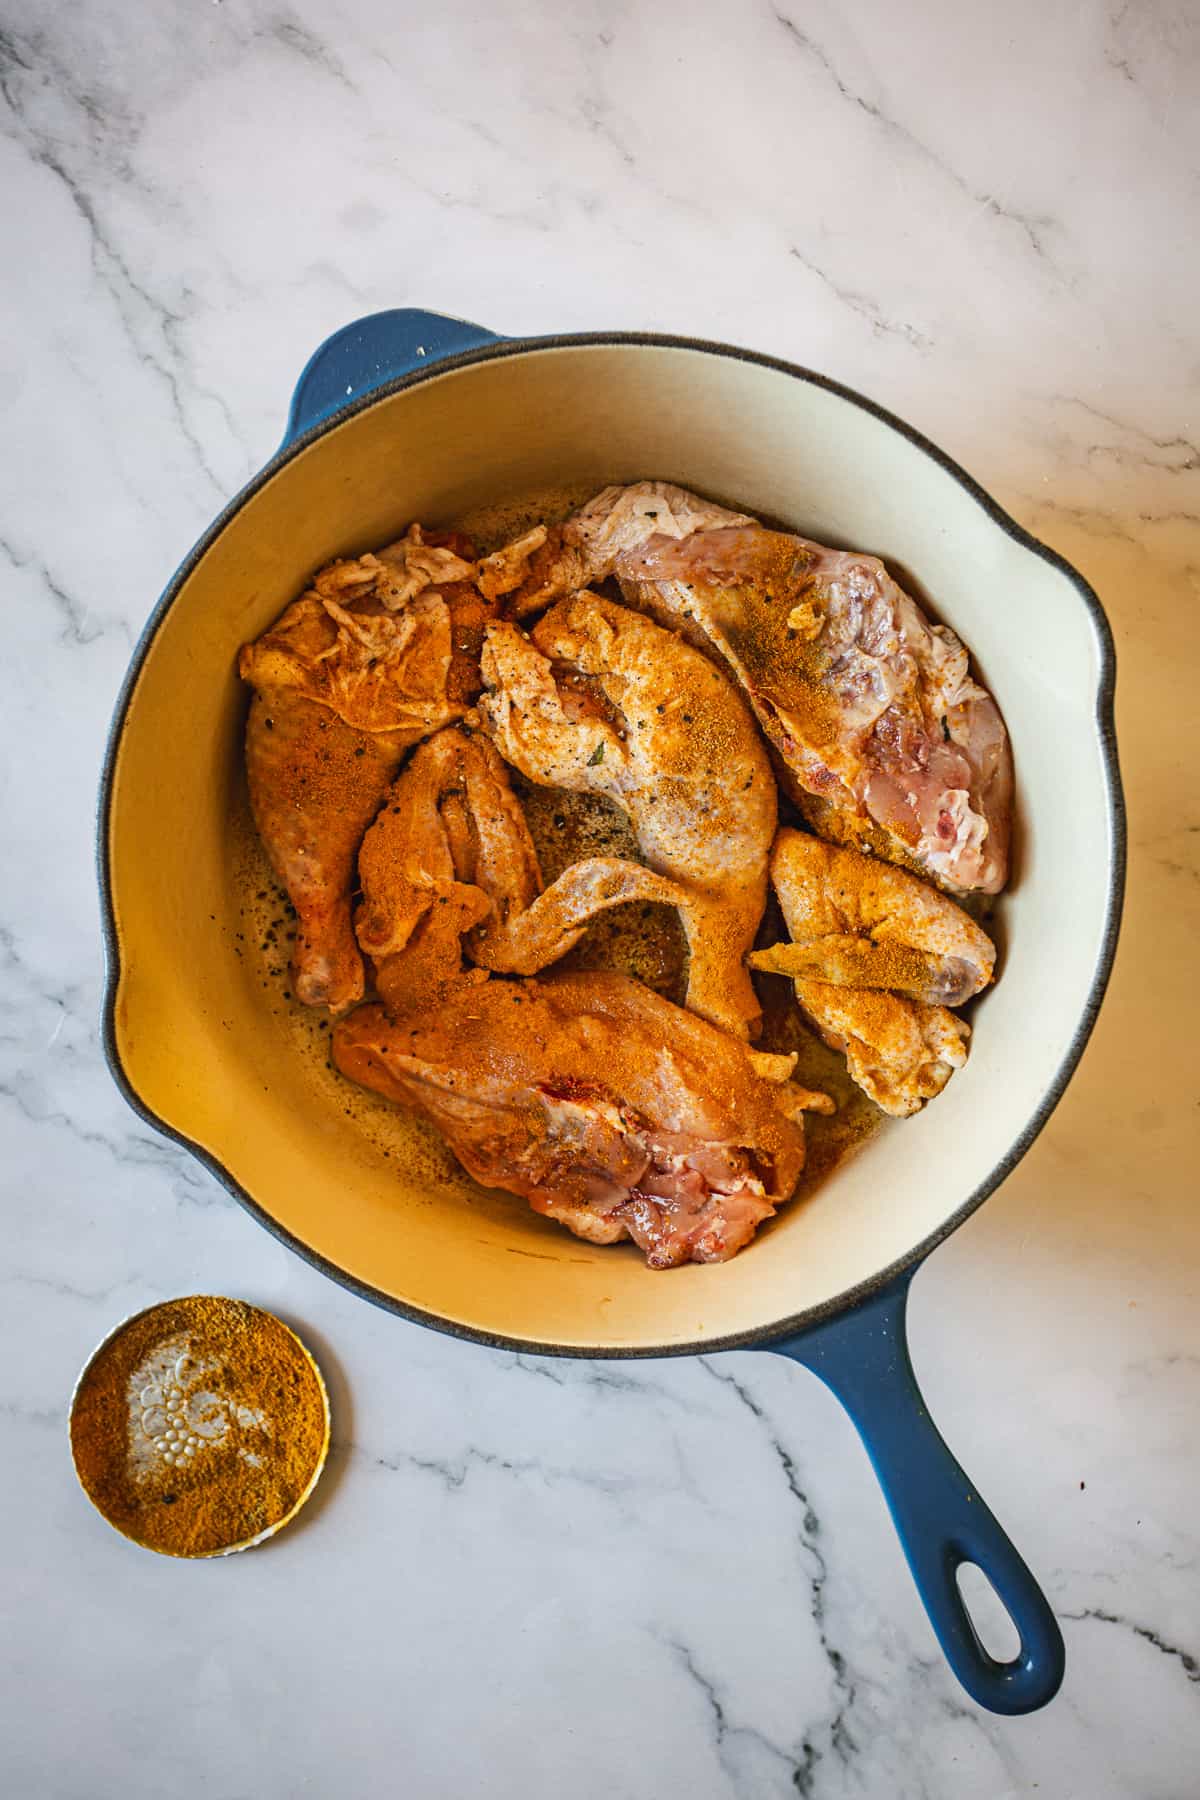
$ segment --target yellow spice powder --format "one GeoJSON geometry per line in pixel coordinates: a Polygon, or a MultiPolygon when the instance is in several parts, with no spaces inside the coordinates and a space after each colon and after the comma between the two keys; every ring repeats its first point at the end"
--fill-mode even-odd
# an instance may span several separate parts
{"type": "Polygon", "coordinates": [[[287,1521],[307,1497],[323,1465],[329,1434],[328,1400],[319,1372],[297,1337],[272,1315],[243,1302],[216,1297],[187,1297],[154,1307],[130,1320],[102,1345],[81,1376],[71,1412],[71,1447],[79,1479],[95,1505],[116,1529],[147,1548],[178,1557],[205,1557],[246,1545],[287,1521]]]}

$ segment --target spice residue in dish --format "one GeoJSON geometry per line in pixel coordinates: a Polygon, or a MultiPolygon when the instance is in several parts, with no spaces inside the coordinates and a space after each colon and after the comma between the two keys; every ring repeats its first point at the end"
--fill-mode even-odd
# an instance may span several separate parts
{"type": "Polygon", "coordinates": [[[103,1344],[81,1377],[70,1416],[72,1451],[80,1481],[98,1509],[120,1532],[148,1548],[177,1557],[205,1557],[248,1546],[286,1522],[303,1502],[320,1472],[328,1439],[328,1409],[323,1383],[304,1347],[275,1317],[244,1303],[223,1298],[190,1297],[155,1306],[126,1323],[103,1344]]]}

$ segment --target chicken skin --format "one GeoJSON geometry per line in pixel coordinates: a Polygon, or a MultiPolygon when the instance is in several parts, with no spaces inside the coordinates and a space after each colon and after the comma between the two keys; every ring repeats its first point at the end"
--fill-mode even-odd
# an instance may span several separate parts
{"type": "Polygon", "coordinates": [[[767,887],[766,862],[776,823],[777,797],[769,761],[741,696],[710,659],[658,625],[610,599],[585,591],[555,606],[527,637],[510,621],[488,626],[482,662],[485,691],[479,705],[485,726],[504,758],[534,783],[607,796],[627,811],[645,862],[684,891],[679,910],[689,949],[686,1004],[691,1011],[744,1038],[757,1031],[761,1011],[743,962],[762,916],[767,887]]]}
{"type": "Polygon", "coordinates": [[[252,697],[247,726],[246,759],[250,798],[256,825],[273,867],[297,913],[297,930],[290,970],[292,990],[302,1002],[339,1012],[363,997],[363,967],[352,929],[350,891],[358,845],[385,795],[396,766],[412,738],[399,733],[389,737],[355,730],[337,715],[294,690],[265,690],[252,697]]]}
{"type": "Polygon", "coordinates": [[[532,534],[480,565],[485,591],[504,595],[508,616],[523,617],[570,587],[616,575],[627,602],[717,654],[743,687],[777,756],[789,794],[821,836],[866,848],[927,875],[952,892],[997,893],[1007,878],[1012,782],[1011,754],[1003,721],[992,697],[970,676],[968,652],[948,627],[931,625],[875,556],[829,549],[714,505],[667,483],[605,489],[563,526],[532,534]]]}
{"type": "Polygon", "coordinates": [[[632,1237],[653,1269],[726,1260],[747,1244],[760,1224],[791,1196],[804,1161],[803,1109],[831,1110],[831,1102],[788,1081],[795,1058],[764,1055],[624,976],[587,971],[523,980],[461,978],[444,993],[437,1008],[393,1019],[382,1006],[364,1006],[336,1024],[333,1057],[342,1074],[430,1118],[475,1180],[524,1196],[533,1209],[598,1245],[632,1237]]]}
{"type": "Polygon", "coordinates": [[[732,514],[680,488],[660,483],[641,483],[628,488],[607,488],[562,525],[539,525],[479,562],[479,589],[489,600],[504,599],[505,616],[521,619],[556,600],[617,573],[624,555],[638,551],[657,532],[679,540],[715,524],[747,522],[744,515],[732,514]]]}
{"type": "Polygon", "coordinates": [[[532,840],[499,754],[484,735],[452,726],[416,749],[362,845],[358,864],[363,895],[355,923],[385,1005],[361,1007],[339,1022],[333,1037],[334,1062],[344,1075],[431,1119],[472,1176],[526,1197],[534,1209],[597,1244],[633,1237],[655,1269],[732,1257],[791,1193],[804,1162],[803,1110],[832,1110],[832,1102],[789,1081],[797,1057],[762,1054],[623,975],[589,972],[518,981],[497,979],[489,971],[536,969],[568,950],[593,912],[633,897],[682,904],[689,898],[666,878],[637,864],[597,856],[568,867],[544,893],[532,840]],[[464,967],[463,947],[478,966],[464,967]]]}
{"type": "Polygon", "coordinates": [[[256,690],[247,723],[246,760],[251,806],[261,839],[299,917],[291,974],[297,998],[338,1012],[362,998],[363,964],[352,931],[350,897],[356,852],[404,754],[412,745],[466,711],[479,688],[478,655],[489,607],[473,586],[469,544],[459,538],[425,539],[415,526],[404,539],[377,554],[328,566],[263,636],[240,651],[239,672],[256,690]]]}
{"type": "Polygon", "coordinates": [[[844,1055],[850,1077],[886,1115],[909,1117],[943,1090],[954,1071],[965,1064],[971,1027],[944,1006],[927,1006],[887,991],[859,989],[797,977],[793,985],[801,1012],[828,1047],[844,1055]]]}
{"type": "Polygon", "coordinates": [[[910,874],[852,850],[835,847],[787,827],[779,832],[771,857],[771,878],[793,942],[751,954],[751,967],[792,977],[799,1009],[829,1046],[845,1055],[851,1078],[888,1114],[907,1117],[939,1092],[965,1059],[969,1027],[946,1008],[963,1003],[991,980],[996,955],[991,941],[960,907],[910,874]]]}
{"type": "MultiPolygon", "coordinates": [[[[850,1078],[886,1114],[919,1111],[966,1061],[969,1027],[951,1010],[982,991],[995,973],[995,946],[950,895],[996,894],[1007,878],[1012,769],[1006,726],[949,628],[931,624],[875,557],[823,548],[666,483],[607,488],[561,525],[538,525],[479,561],[467,539],[414,527],[398,543],[326,568],[258,641],[242,649],[238,672],[253,688],[245,747],[251,805],[261,838],[299,918],[291,981],[297,998],[334,1013],[333,1065],[348,1079],[429,1120],[473,1179],[522,1197],[538,1213],[596,1246],[632,1240],[652,1269],[726,1261],[792,1196],[805,1162],[805,1111],[835,1112],[834,1102],[793,1080],[800,1053],[823,1057],[797,1020],[845,1058],[850,1078]],[[684,1006],[610,967],[542,973],[578,946],[590,921],[627,902],[651,903],[630,917],[672,935],[666,977],[675,982],[687,939],[684,1006]],[[754,1051],[762,1011],[749,971],[782,975],[794,984],[774,1041],[808,1046],[785,1055],[754,1051]],[[790,941],[753,950],[772,883],[790,941]],[[778,826],[778,782],[817,835],[778,826]]],[[[606,931],[594,932],[572,960],[617,961],[606,931]]],[[[841,1140],[815,1133],[813,1158],[830,1166],[841,1140]]],[[[868,1111],[846,1086],[848,1130],[868,1111]]]]}
{"type": "Polygon", "coordinates": [[[477,965],[505,973],[533,974],[568,953],[594,915],[631,899],[677,904],[685,897],[673,883],[639,864],[598,856],[569,866],[544,893],[534,844],[502,759],[484,735],[449,726],[419,746],[389,791],[384,806],[362,842],[358,867],[363,897],[354,920],[358,941],[374,965],[376,986],[390,1010],[396,1013],[436,1005],[447,984],[462,975],[461,942],[477,965]]]}
{"type": "Polygon", "coordinates": [[[748,961],[756,969],[850,987],[889,990],[929,1005],[959,1006],[991,982],[996,950],[986,934],[957,903],[907,872],[855,851],[836,847],[807,834],[784,827],[779,833],[771,857],[771,877],[782,904],[792,943],[752,953],[748,961]]]}

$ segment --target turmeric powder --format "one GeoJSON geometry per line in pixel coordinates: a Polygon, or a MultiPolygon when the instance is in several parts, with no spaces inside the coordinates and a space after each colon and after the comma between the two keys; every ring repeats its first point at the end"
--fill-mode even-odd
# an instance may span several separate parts
{"type": "Polygon", "coordinates": [[[215,1297],[187,1297],[152,1307],[118,1329],[98,1350],[80,1379],[71,1411],[71,1444],[76,1470],[89,1499],[117,1530],[148,1549],[180,1557],[206,1557],[248,1547],[287,1523],[307,1498],[323,1466],[329,1435],[328,1399],[320,1374],[305,1347],[277,1318],[243,1302],[215,1297]]]}

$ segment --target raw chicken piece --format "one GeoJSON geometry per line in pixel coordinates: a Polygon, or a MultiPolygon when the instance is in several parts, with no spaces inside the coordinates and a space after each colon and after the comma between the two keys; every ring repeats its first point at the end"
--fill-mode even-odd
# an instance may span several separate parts
{"type": "Polygon", "coordinates": [[[459,534],[440,534],[446,541],[427,540],[415,525],[406,537],[374,554],[330,564],[314,577],[313,584],[258,640],[242,649],[238,668],[243,677],[260,690],[293,689],[336,712],[348,725],[366,732],[416,731],[421,736],[460,715],[479,688],[478,663],[484,625],[495,609],[481,599],[473,583],[475,565],[459,552],[471,547],[459,534]]]}
{"type": "Polygon", "coordinates": [[[889,992],[845,987],[802,978],[793,981],[799,1009],[829,1047],[845,1055],[850,1076],[884,1113],[897,1117],[909,1116],[942,1091],[953,1072],[965,1064],[970,1027],[943,1006],[927,1006],[889,992]]]}
{"type": "Polygon", "coordinates": [[[379,1006],[364,1006],[338,1024],[332,1037],[335,1064],[348,1077],[420,1112],[436,1124],[463,1165],[478,1181],[525,1196],[534,1209],[597,1244],[633,1237],[652,1268],[726,1260],[748,1243],[758,1225],[791,1195],[804,1161],[803,1109],[832,1110],[832,1103],[787,1081],[795,1057],[766,1057],[624,976],[594,972],[556,975],[529,981],[459,979],[437,1005],[394,1020],[379,1006]]]}
{"type": "Polygon", "coordinates": [[[358,845],[377,810],[412,735],[366,733],[351,728],[334,712],[305,698],[297,689],[267,689],[252,698],[247,725],[246,760],[250,799],[257,827],[274,869],[296,910],[298,924],[290,971],[293,991],[301,1001],[337,1012],[363,998],[363,968],[351,925],[350,888],[358,845]]]}
{"type": "Polygon", "coordinates": [[[783,906],[792,943],[752,953],[748,961],[754,969],[853,988],[885,989],[931,1005],[960,1006],[991,980],[996,949],[983,931],[954,901],[907,872],[856,851],[837,848],[807,834],[786,828],[779,832],[771,857],[771,878],[783,906]]]}
{"type": "Polygon", "coordinates": [[[478,653],[488,609],[469,579],[474,571],[464,539],[424,540],[415,526],[406,538],[374,555],[329,565],[261,638],[241,650],[238,672],[257,689],[247,723],[246,762],[252,811],[267,853],[299,916],[292,968],[294,991],[303,1002],[342,1011],[363,995],[363,967],[351,927],[350,888],[357,849],[407,748],[466,711],[479,686],[478,653]]]}
{"type": "Polygon", "coordinates": [[[990,981],[996,955],[990,940],[954,902],[909,874],[854,851],[832,847],[806,834],[785,828],[779,833],[771,858],[771,877],[793,943],[751,954],[753,968],[792,976],[799,1009],[831,1048],[845,1054],[852,1079],[888,1114],[907,1117],[942,1090],[954,1070],[964,1063],[969,1029],[944,1003],[960,1004],[990,981]]]}
{"type": "Polygon", "coordinates": [[[519,619],[545,607],[548,603],[614,574],[624,554],[638,551],[652,534],[660,534],[679,539],[715,525],[749,522],[744,515],[730,513],[678,487],[657,483],[642,483],[626,489],[607,488],[562,525],[536,527],[479,563],[480,590],[490,599],[508,596],[505,615],[519,619]]]}
{"type": "Polygon", "coordinates": [[[790,794],[820,835],[867,848],[933,877],[951,891],[996,893],[1006,880],[1012,785],[1011,754],[996,702],[969,675],[967,650],[946,626],[932,626],[874,556],[828,549],[711,504],[666,483],[606,489],[522,559],[509,554],[497,592],[507,592],[506,612],[522,617],[566,588],[616,575],[629,602],[719,655],[741,682],[781,763],[790,794]]]}
{"type": "Polygon", "coordinates": [[[437,733],[418,748],[390,790],[384,806],[363,841],[358,864],[363,897],[354,922],[360,946],[373,960],[377,989],[393,1012],[435,1003],[444,986],[462,974],[461,939],[475,962],[496,971],[531,975],[572,949],[590,917],[632,898],[677,905],[684,896],[672,882],[637,864],[599,856],[570,866],[545,893],[532,840],[500,755],[483,735],[452,726],[437,733]]]}
{"type": "Polygon", "coordinates": [[[743,1038],[759,1028],[760,1008],[743,962],[761,919],[766,893],[766,861],[776,822],[776,790],[769,763],[749,713],[733,685],[706,656],[630,609],[586,591],[552,608],[528,638],[511,622],[489,626],[482,660],[485,694],[479,705],[487,729],[504,757],[534,783],[609,796],[627,811],[646,863],[686,891],[679,911],[689,946],[687,1006],[743,1038]]]}

